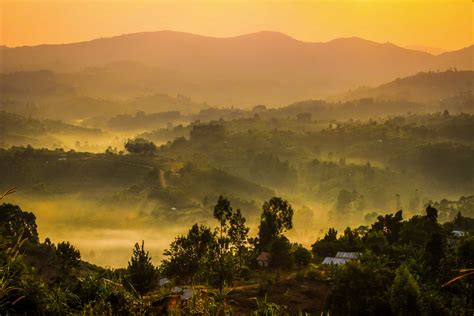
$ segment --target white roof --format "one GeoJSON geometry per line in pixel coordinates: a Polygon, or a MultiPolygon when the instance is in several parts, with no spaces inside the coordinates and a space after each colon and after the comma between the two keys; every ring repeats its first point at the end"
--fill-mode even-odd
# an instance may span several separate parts
{"type": "Polygon", "coordinates": [[[183,289],[183,294],[182,292],[181,298],[184,300],[188,300],[192,298],[193,296],[193,290],[191,289],[185,288],[187,289],[183,289]]]}
{"type": "Polygon", "coordinates": [[[331,257],[327,257],[323,260],[322,264],[326,264],[330,265],[334,264],[335,265],[342,265],[347,263],[348,261],[348,259],[338,258],[331,257]]]}
{"type": "Polygon", "coordinates": [[[163,278],[159,279],[159,284],[160,288],[162,286],[170,283],[170,280],[166,278],[163,278]]]}
{"type": "Polygon", "coordinates": [[[336,257],[336,258],[349,259],[356,259],[361,256],[361,253],[359,252],[337,252],[336,257]]]}
{"type": "Polygon", "coordinates": [[[464,232],[459,230],[454,230],[451,232],[454,236],[459,237],[460,237],[464,236],[464,232]]]}

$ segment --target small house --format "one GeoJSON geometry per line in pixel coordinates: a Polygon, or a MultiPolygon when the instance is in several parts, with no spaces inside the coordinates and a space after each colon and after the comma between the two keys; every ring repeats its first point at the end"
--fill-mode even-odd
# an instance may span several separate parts
{"type": "Polygon", "coordinates": [[[264,267],[268,267],[270,263],[270,253],[263,251],[262,251],[259,256],[258,256],[256,260],[257,260],[259,266],[264,267]]]}

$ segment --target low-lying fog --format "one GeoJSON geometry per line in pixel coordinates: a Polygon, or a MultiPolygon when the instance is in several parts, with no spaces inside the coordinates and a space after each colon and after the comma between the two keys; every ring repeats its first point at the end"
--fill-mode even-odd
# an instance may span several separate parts
{"type": "MultiPolygon", "coordinates": [[[[144,240],[146,249],[150,252],[155,263],[160,263],[163,252],[178,235],[185,234],[193,224],[193,220],[180,219],[165,222],[157,219],[150,214],[152,207],[146,203],[142,205],[127,205],[108,203],[101,203],[82,198],[77,195],[56,196],[49,198],[40,198],[15,194],[10,196],[8,202],[21,205],[23,210],[33,212],[37,218],[38,232],[42,241],[47,238],[56,244],[62,241],[68,241],[80,250],[82,259],[94,264],[115,268],[126,267],[132,253],[132,249],[135,243],[144,240]]],[[[299,242],[307,246],[311,245],[317,238],[322,236],[327,228],[327,216],[320,206],[317,211],[309,211],[312,215],[308,215],[308,208],[302,216],[299,209],[295,209],[294,229],[288,233],[288,237],[294,242],[299,242]]],[[[216,222],[211,218],[213,211],[209,210],[209,218],[194,218],[198,223],[216,227],[216,222]]],[[[251,236],[256,236],[258,224],[254,221],[249,223],[251,236]]]]}

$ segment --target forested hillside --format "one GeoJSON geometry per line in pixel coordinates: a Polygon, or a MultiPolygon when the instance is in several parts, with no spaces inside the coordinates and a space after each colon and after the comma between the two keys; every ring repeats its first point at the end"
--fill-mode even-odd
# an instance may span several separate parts
{"type": "Polygon", "coordinates": [[[345,98],[349,100],[353,99],[362,98],[395,99],[399,99],[429,103],[430,102],[436,102],[443,99],[454,96],[470,96],[472,105],[472,93],[474,89],[474,71],[463,71],[451,70],[444,72],[422,72],[410,77],[399,78],[394,81],[381,85],[375,88],[361,88],[347,94],[345,98]]]}

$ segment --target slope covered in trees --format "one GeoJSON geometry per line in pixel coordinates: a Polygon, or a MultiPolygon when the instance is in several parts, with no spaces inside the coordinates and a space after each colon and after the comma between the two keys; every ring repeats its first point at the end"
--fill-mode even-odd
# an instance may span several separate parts
{"type": "Polygon", "coordinates": [[[474,71],[465,71],[449,70],[444,72],[421,72],[415,75],[403,78],[399,78],[394,81],[381,85],[375,88],[362,88],[349,93],[343,97],[347,100],[362,98],[391,99],[400,99],[427,103],[434,102],[454,96],[470,96],[471,100],[474,89],[474,71]]]}
{"type": "Polygon", "coordinates": [[[0,111],[0,147],[5,148],[13,146],[24,146],[28,145],[38,147],[44,146],[60,148],[64,146],[64,143],[69,143],[68,138],[73,137],[82,138],[92,138],[99,139],[103,134],[99,129],[95,129],[66,124],[61,121],[49,120],[42,120],[31,118],[27,118],[23,116],[3,111],[0,111]]]}

